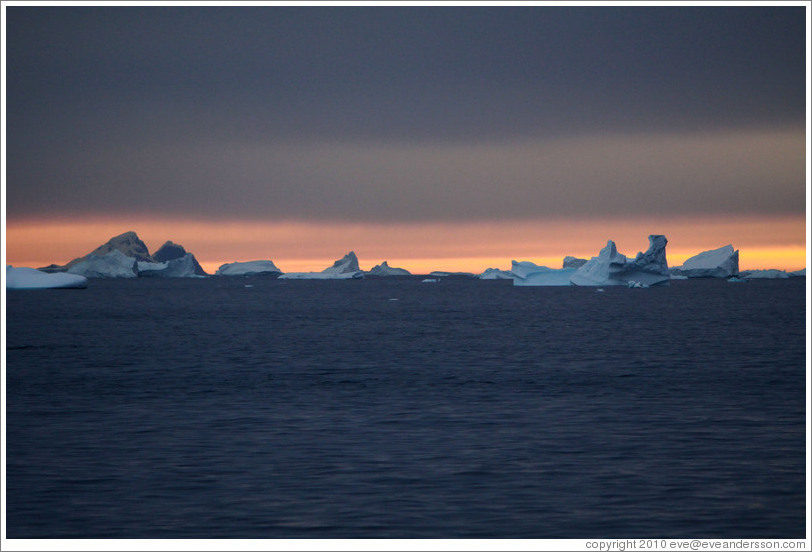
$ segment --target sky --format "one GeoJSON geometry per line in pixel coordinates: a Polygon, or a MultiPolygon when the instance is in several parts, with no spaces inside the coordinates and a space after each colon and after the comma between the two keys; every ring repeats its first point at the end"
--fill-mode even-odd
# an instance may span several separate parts
{"type": "Polygon", "coordinates": [[[626,255],[647,248],[649,233],[669,236],[668,262],[675,266],[690,255],[730,243],[740,250],[741,268],[800,268],[806,266],[807,145],[806,11],[802,3],[794,6],[428,6],[55,6],[8,4],[6,8],[6,262],[30,267],[68,262],[124,231],[135,230],[153,251],[168,239],[185,245],[211,273],[222,263],[270,258],[284,271],[322,269],[353,249],[366,269],[384,260],[414,271],[508,269],[511,259],[540,261],[558,267],[564,255],[593,256],[612,238],[626,255]]]}

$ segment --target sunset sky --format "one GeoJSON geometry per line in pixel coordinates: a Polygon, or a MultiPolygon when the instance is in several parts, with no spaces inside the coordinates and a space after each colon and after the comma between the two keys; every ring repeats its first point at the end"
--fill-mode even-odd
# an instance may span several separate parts
{"type": "Polygon", "coordinates": [[[225,262],[272,259],[282,271],[320,270],[353,249],[365,270],[383,261],[414,271],[508,269],[512,258],[558,267],[565,255],[592,257],[612,238],[627,256],[646,249],[648,234],[666,234],[671,266],[700,251],[731,244],[741,251],[741,268],[799,269],[806,266],[807,13],[805,5],[748,7],[680,6],[483,6],[127,7],[14,5],[5,8],[6,123],[5,232],[7,263],[28,267],[66,262],[125,231],[135,230],[153,252],[167,239],[185,245],[209,273],[225,262]]]}

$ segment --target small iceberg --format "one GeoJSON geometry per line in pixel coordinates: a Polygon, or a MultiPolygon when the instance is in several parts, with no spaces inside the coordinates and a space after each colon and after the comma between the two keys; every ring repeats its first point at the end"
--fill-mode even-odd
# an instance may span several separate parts
{"type": "Polygon", "coordinates": [[[320,272],[294,272],[282,274],[279,279],[306,279],[329,280],[360,279],[364,278],[365,274],[360,270],[357,257],[352,250],[341,259],[336,261],[333,265],[320,272]]]}
{"type": "Polygon", "coordinates": [[[739,251],[734,249],[732,245],[727,245],[720,248],[712,250],[704,251],[686,260],[682,266],[671,268],[672,275],[681,276],[688,278],[727,278],[739,275],[739,251]]]}
{"type": "Polygon", "coordinates": [[[500,269],[494,268],[487,268],[484,272],[477,276],[479,279],[486,280],[500,280],[504,279],[506,280],[513,279],[513,274],[509,271],[505,271],[500,269]]]}
{"type": "Polygon", "coordinates": [[[277,268],[271,260],[256,260],[258,261],[237,262],[222,264],[215,273],[215,275],[222,276],[245,276],[261,274],[282,274],[282,271],[277,268]]]}
{"type": "Polygon", "coordinates": [[[747,279],[784,279],[789,278],[789,274],[786,271],[774,269],[768,269],[764,270],[760,270],[742,271],[741,276],[747,279]]]}
{"type": "Polygon", "coordinates": [[[374,267],[366,273],[372,276],[384,277],[401,276],[408,276],[412,274],[407,270],[402,268],[392,267],[389,266],[387,261],[384,262],[374,267]]]}

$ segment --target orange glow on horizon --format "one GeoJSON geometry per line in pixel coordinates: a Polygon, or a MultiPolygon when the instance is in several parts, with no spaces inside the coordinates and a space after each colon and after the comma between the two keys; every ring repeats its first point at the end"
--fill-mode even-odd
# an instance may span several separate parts
{"type": "Polygon", "coordinates": [[[609,238],[614,240],[619,250],[629,256],[648,248],[648,234],[664,234],[670,239],[667,251],[669,264],[676,267],[693,254],[730,244],[740,250],[740,269],[771,268],[797,270],[806,266],[806,222],[803,216],[716,217],[690,217],[615,219],[565,219],[534,221],[460,223],[414,223],[406,224],[281,222],[165,220],[150,218],[126,219],[94,219],[78,222],[44,220],[8,221],[6,229],[7,264],[38,267],[54,263],[62,264],[88,253],[112,237],[128,230],[134,230],[153,252],[169,239],[193,253],[206,271],[212,275],[220,265],[228,262],[270,259],[284,272],[320,271],[351,250],[356,252],[363,270],[387,260],[390,266],[405,268],[418,275],[437,270],[479,273],[490,267],[509,269],[511,260],[527,260],[557,269],[565,255],[587,258],[596,255],[609,238]]]}

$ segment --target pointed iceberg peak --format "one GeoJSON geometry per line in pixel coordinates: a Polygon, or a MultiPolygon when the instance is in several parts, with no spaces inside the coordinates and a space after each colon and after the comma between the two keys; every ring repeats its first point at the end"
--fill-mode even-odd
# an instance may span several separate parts
{"type": "Polygon", "coordinates": [[[626,256],[618,252],[615,242],[612,240],[608,240],[606,246],[600,250],[598,257],[600,259],[612,263],[626,263],[626,256]]]}
{"type": "Polygon", "coordinates": [[[646,270],[650,270],[657,273],[661,273],[665,275],[669,274],[666,256],[666,246],[668,242],[667,238],[663,235],[649,235],[649,249],[644,253],[639,251],[634,262],[640,268],[646,270]]]}
{"type": "Polygon", "coordinates": [[[354,251],[350,251],[341,259],[336,261],[332,266],[325,269],[322,272],[326,274],[343,274],[356,272],[360,272],[359,263],[356,255],[354,251]]]}
{"type": "MultiPolygon", "coordinates": [[[[137,235],[134,231],[128,231],[110,239],[109,241],[95,249],[91,254],[99,256],[103,256],[115,250],[119,251],[128,257],[132,257],[139,261],[150,261],[151,259],[147,246],[137,235]]],[[[77,262],[84,259],[80,258],[77,262]]]]}
{"type": "Polygon", "coordinates": [[[144,276],[188,277],[199,276],[206,276],[207,274],[200,265],[192,253],[186,251],[184,247],[171,241],[167,241],[152,255],[152,259],[157,265],[148,266],[140,264],[138,269],[142,271],[144,276]]]}
{"type": "Polygon", "coordinates": [[[186,254],[186,250],[182,245],[176,244],[171,241],[167,241],[152,255],[152,259],[156,262],[165,262],[171,260],[182,258],[186,254]]]}

